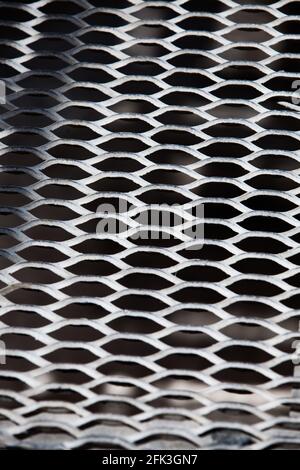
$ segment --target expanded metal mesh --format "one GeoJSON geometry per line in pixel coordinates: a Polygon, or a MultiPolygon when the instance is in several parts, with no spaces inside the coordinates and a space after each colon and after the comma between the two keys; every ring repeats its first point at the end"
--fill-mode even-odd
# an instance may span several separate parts
{"type": "Polygon", "coordinates": [[[1,104],[0,189],[1,308],[0,338],[5,346],[5,364],[0,364],[0,443],[1,447],[54,448],[177,448],[248,448],[252,449],[297,447],[300,443],[297,384],[292,358],[294,341],[299,339],[300,252],[299,247],[299,117],[296,92],[299,85],[300,1],[185,0],[167,1],[123,0],[43,0],[22,2],[0,2],[0,77],[6,85],[6,104],[1,104]],[[158,209],[164,204],[179,204],[187,219],[200,202],[205,208],[205,231],[202,249],[197,240],[175,237],[135,238],[141,228],[136,219],[154,203],[158,209]],[[127,202],[131,208],[116,217],[128,231],[126,237],[96,231],[101,217],[96,208],[106,202],[118,208],[120,202],[127,202]]]}

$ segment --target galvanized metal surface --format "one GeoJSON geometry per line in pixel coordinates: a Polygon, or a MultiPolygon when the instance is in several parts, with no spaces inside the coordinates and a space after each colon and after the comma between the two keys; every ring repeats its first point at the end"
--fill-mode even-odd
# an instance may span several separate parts
{"type": "Polygon", "coordinates": [[[300,253],[299,246],[299,117],[296,92],[299,75],[300,3],[287,0],[274,1],[188,0],[164,1],[121,0],[55,1],[0,2],[0,78],[6,83],[7,103],[1,106],[0,189],[1,298],[0,335],[6,346],[6,364],[0,365],[0,444],[5,447],[48,448],[202,448],[296,448],[300,443],[297,390],[300,378],[294,375],[292,343],[299,338],[300,253]],[[188,221],[191,208],[205,203],[205,237],[203,249],[191,250],[200,240],[136,240],[136,216],[146,211],[151,204],[179,203],[188,221]],[[129,229],[127,238],[96,233],[97,207],[104,202],[115,204],[122,199],[134,206],[118,217],[129,229]]]}

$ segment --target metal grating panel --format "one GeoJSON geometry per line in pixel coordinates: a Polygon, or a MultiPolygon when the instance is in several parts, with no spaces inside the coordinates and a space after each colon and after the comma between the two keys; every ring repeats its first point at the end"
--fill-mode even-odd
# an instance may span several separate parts
{"type": "Polygon", "coordinates": [[[297,386],[299,379],[294,374],[292,342],[298,339],[300,270],[299,229],[299,115],[295,93],[299,76],[300,2],[287,0],[275,1],[187,0],[165,1],[126,0],[45,0],[22,2],[0,2],[0,77],[6,84],[6,104],[1,104],[0,184],[1,314],[0,332],[7,358],[0,366],[0,446],[35,448],[202,448],[293,448],[300,445],[297,386]],[[192,208],[205,205],[205,234],[202,249],[198,240],[176,237],[135,238],[141,227],[136,219],[153,205],[178,204],[189,222],[192,208]],[[130,208],[116,216],[126,235],[98,233],[95,228],[103,219],[96,209],[106,202],[119,208],[120,201],[130,203],[130,208]]]}

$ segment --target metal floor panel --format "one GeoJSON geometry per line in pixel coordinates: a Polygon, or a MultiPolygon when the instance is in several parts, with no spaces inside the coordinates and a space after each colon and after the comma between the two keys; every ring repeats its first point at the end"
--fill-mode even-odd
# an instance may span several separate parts
{"type": "MultiPolygon", "coordinates": [[[[299,172],[300,3],[296,1],[177,0],[173,1],[119,0],[43,0],[22,2],[0,2],[0,78],[6,87],[6,102],[1,104],[0,145],[0,339],[5,349],[0,370],[0,447],[84,449],[269,449],[300,448],[299,374],[295,373],[295,343],[299,338],[300,283],[299,172]],[[158,212],[168,205],[175,219],[180,209],[184,222],[178,225],[175,236],[138,237],[144,229],[138,218],[154,206],[158,212]],[[98,232],[97,226],[108,219],[97,209],[104,203],[116,208],[115,220],[119,222],[117,233],[98,232]],[[204,207],[204,237],[200,240],[186,237],[185,230],[203,222],[191,215],[199,206],[204,207]]],[[[171,228],[161,227],[162,234],[171,228]]]]}

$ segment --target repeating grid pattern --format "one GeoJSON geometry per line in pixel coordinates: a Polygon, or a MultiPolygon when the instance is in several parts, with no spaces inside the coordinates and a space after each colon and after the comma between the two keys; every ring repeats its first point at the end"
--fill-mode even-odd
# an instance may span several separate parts
{"type": "Polygon", "coordinates": [[[6,82],[7,102],[1,106],[0,162],[1,338],[6,344],[7,363],[0,366],[0,446],[35,448],[245,448],[256,449],[300,446],[297,383],[292,361],[292,344],[300,335],[298,331],[300,284],[299,214],[299,112],[293,101],[295,80],[299,77],[300,3],[296,1],[177,0],[173,1],[119,0],[43,0],[22,2],[0,2],[0,78],[6,82]],[[205,236],[202,249],[189,249],[200,242],[183,236],[143,240],[134,237],[141,229],[137,219],[153,204],[179,204],[185,215],[185,225],[191,226],[191,211],[203,203],[205,208],[205,236]],[[127,237],[96,233],[97,223],[102,219],[96,208],[106,202],[119,207],[120,201],[127,201],[131,209],[117,216],[127,237]]]}

